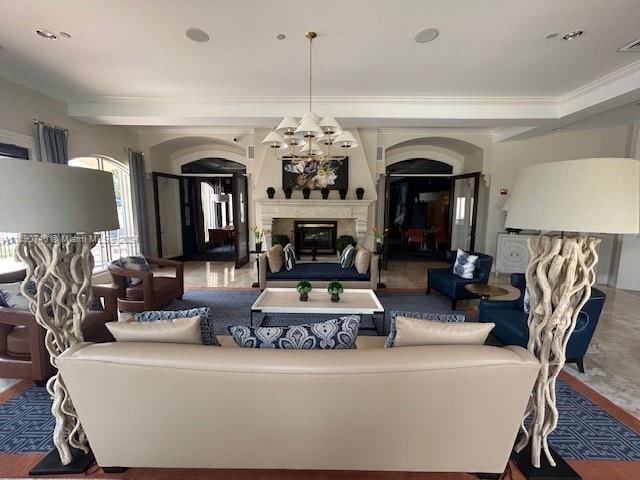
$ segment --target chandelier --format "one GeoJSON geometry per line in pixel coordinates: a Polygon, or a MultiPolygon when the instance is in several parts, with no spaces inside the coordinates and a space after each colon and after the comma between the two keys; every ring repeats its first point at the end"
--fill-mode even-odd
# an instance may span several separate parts
{"type": "Polygon", "coordinates": [[[313,111],[312,106],[312,51],[313,39],[317,37],[317,32],[305,32],[305,36],[309,41],[309,109],[299,120],[289,116],[285,116],[275,130],[269,133],[261,143],[273,149],[277,159],[279,150],[294,162],[307,161],[313,160],[322,162],[339,159],[345,159],[347,150],[358,146],[356,139],[350,131],[342,129],[334,117],[328,116],[322,118],[313,111]]]}

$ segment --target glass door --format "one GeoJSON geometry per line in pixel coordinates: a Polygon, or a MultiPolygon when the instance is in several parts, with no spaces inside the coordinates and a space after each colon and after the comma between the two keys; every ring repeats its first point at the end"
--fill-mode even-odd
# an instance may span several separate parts
{"type": "Polygon", "coordinates": [[[476,173],[461,175],[452,177],[450,200],[451,207],[450,210],[450,250],[456,250],[459,248],[466,251],[473,251],[475,247],[475,239],[479,188],[480,172],[476,173]]]}
{"type": "Polygon", "coordinates": [[[248,199],[248,188],[246,175],[233,173],[233,221],[235,237],[235,267],[239,268],[248,263],[249,259],[248,199]]]}

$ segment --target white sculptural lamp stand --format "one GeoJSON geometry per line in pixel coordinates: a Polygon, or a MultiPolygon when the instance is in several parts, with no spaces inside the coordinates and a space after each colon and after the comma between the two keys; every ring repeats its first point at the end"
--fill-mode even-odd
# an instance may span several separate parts
{"type": "MultiPolygon", "coordinates": [[[[0,169],[4,173],[0,182],[0,201],[6,212],[0,214],[1,230],[21,233],[17,249],[17,256],[26,266],[26,276],[21,288],[22,294],[28,298],[37,323],[45,329],[45,344],[54,368],[57,357],[68,348],[83,341],[82,326],[92,294],[91,287],[93,260],[91,250],[99,238],[95,235],[58,232],[94,232],[118,228],[112,177],[109,173],[72,167],[9,159],[0,159],[0,169]],[[27,286],[31,280],[35,285],[35,295],[27,286]],[[28,194],[24,192],[24,185],[31,185],[28,194]],[[29,232],[55,232],[51,233],[33,233],[29,232]]],[[[53,398],[52,411],[56,421],[53,437],[55,448],[31,471],[30,475],[83,473],[93,460],[87,439],[63,379],[57,373],[47,381],[47,389],[53,398]]]]}
{"type": "MultiPolygon", "coordinates": [[[[574,330],[579,312],[590,297],[596,274],[598,238],[591,236],[558,236],[542,234],[529,239],[530,259],[526,274],[526,282],[531,301],[528,323],[529,331],[528,349],[540,360],[541,367],[523,420],[522,434],[516,445],[516,461],[528,479],[580,479],[579,475],[549,446],[548,438],[558,425],[559,414],[556,405],[556,380],[565,363],[567,343],[574,330]],[[532,420],[528,424],[524,422],[530,415],[532,420]]],[[[640,162],[632,159],[597,158],[538,164],[518,171],[509,203],[506,226],[551,231],[615,233],[638,233],[640,229],[640,162]]]]}

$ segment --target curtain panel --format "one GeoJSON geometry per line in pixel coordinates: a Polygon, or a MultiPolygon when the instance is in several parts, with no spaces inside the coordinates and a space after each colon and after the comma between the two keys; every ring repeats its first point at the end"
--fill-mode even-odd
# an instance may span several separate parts
{"type": "Polygon", "coordinates": [[[68,131],[64,129],[47,125],[41,122],[36,122],[37,134],[37,138],[40,160],[43,162],[67,165],[69,160],[68,147],[68,131]]]}
{"type": "Polygon", "coordinates": [[[147,257],[150,253],[150,248],[148,220],[146,177],[143,154],[139,151],[129,150],[129,162],[130,180],[136,223],[136,228],[138,235],[141,254],[147,257]]]}

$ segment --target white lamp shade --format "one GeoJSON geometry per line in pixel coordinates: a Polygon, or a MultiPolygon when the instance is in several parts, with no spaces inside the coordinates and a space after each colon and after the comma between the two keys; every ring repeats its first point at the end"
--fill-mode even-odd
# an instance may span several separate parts
{"type": "Polygon", "coordinates": [[[268,146],[269,148],[273,148],[277,149],[282,148],[287,148],[288,146],[284,139],[282,135],[276,131],[271,131],[265,138],[261,143],[268,146]]]}
{"type": "Polygon", "coordinates": [[[640,161],[626,158],[591,158],[585,159],[553,162],[538,164],[518,170],[508,204],[506,227],[551,231],[598,233],[636,234],[640,232],[640,161]]]}
{"type": "Polygon", "coordinates": [[[306,138],[313,138],[318,137],[323,135],[323,131],[317,123],[317,122],[310,118],[303,118],[299,126],[295,131],[294,135],[299,138],[303,137],[306,138]]]}
{"type": "Polygon", "coordinates": [[[284,135],[287,134],[291,134],[295,131],[298,126],[298,121],[294,118],[289,116],[285,116],[275,130],[277,132],[284,135]]]}
{"type": "Polygon", "coordinates": [[[338,134],[343,131],[341,127],[338,123],[333,117],[327,116],[322,119],[319,123],[319,127],[320,126],[325,135],[329,135],[338,134]]]}
{"type": "Polygon", "coordinates": [[[322,149],[317,146],[315,142],[310,142],[306,144],[300,149],[300,150],[299,154],[305,156],[312,156],[321,155],[324,153],[322,149]]]}
{"type": "Polygon", "coordinates": [[[316,138],[314,141],[319,145],[327,146],[333,144],[333,140],[335,137],[335,135],[328,135],[326,134],[316,138]]]}
{"type": "Polygon", "coordinates": [[[26,160],[8,159],[0,159],[0,231],[6,232],[42,234],[67,233],[91,233],[118,229],[119,225],[114,192],[113,175],[108,172],[26,160]]]}
{"type": "Polygon", "coordinates": [[[346,148],[350,148],[357,147],[358,144],[355,138],[351,132],[347,130],[345,130],[334,139],[333,145],[337,147],[346,148]]]}
{"type": "Polygon", "coordinates": [[[305,120],[310,119],[317,123],[320,121],[320,116],[316,114],[316,113],[312,111],[308,111],[303,116],[302,115],[301,122],[305,120]]]}

